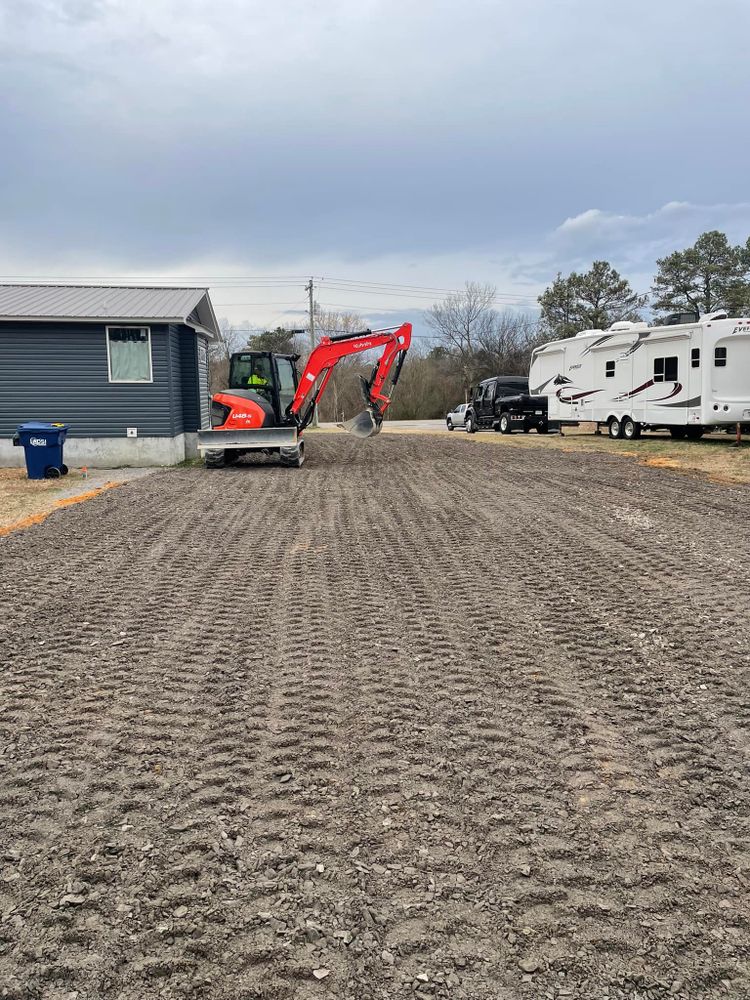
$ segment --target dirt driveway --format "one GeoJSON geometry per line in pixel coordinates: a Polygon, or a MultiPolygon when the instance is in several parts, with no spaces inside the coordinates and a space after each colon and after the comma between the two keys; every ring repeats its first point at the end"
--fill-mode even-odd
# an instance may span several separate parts
{"type": "Polygon", "coordinates": [[[210,474],[194,468],[154,474],[0,541],[0,763],[0,996],[38,1000],[180,998],[461,998],[515,1000],[750,996],[750,792],[747,775],[749,733],[750,489],[719,486],[601,454],[565,454],[390,434],[362,445],[342,436],[318,436],[303,470],[240,467],[210,474]]]}

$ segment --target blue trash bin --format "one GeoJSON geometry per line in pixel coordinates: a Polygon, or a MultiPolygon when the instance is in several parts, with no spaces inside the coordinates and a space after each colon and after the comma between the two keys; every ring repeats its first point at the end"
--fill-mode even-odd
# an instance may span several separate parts
{"type": "Polygon", "coordinates": [[[63,446],[69,427],[63,424],[31,421],[18,426],[16,434],[13,439],[13,444],[24,447],[28,479],[56,478],[68,474],[68,468],[63,461],[63,446]]]}

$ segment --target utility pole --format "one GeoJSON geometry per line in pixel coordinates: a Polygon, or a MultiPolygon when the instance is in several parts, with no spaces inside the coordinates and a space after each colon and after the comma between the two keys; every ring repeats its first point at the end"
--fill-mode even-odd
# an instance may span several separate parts
{"type": "Polygon", "coordinates": [[[316,345],[314,318],[314,291],[313,278],[311,277],[305,288],[309,296],[309,316],[310,338],[311,350],[314,350],[316,345]]]}
{"type": "MultiPolygon", "coordinates": [[[[309,299],[309,316],[310,338],[311,352],[315,349],[316,345],[314,313],[314,283],[312,275],[305,289],[308,293],[309,299]]],[[[312,422],[313,426],[317,427],[319,422],[318,419],[317,406],[315,406],[312,422]]]]}

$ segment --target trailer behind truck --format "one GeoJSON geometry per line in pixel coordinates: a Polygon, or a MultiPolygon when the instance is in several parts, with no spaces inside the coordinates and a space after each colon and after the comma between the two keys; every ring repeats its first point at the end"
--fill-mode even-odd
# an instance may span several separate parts
{"type": "Polygon", "coordinates": [[[620,322],[605,330],[584,330],[573,337],[548,343],[533,350],[529,378],[529,393],[548,398],[548,420],[564,423],[588,421],[607,426],[610,438],[637,438],[643,430],[667,429],[676,438],[699,438],[705,431],[750,423],[750,318],[731,319],[723,311],[674,325],[652,326],[646,323],[620,322]]]}

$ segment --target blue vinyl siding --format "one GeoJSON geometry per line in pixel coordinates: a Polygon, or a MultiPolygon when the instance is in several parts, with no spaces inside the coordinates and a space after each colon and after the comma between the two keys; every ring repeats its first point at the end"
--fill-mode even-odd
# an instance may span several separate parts
{"type": "Polygon", "coordinates": [[[185,431],[189,433],[195,432],[199,426],[198,390],[197,373],[196,336],[190,328],[182,328],[180,336],[180,350],[182,397],[182,416],[185,431]]]}
{"type": "Polygon", "coordinates": [[[79,321],[51,323],[0,321],[0,436],[11,436],[18,424],[28,420],[60,421],[70,424],[71,436],[94,437],[124,437],[128,426],[137,426],[139,436],[173,436],[196,427],[192,413],[189,420],[183,415],[191,406],[198,409],[197,372],[192,390],[185,384],[183,353],[195,352],[196,333],[183,325],[150,324],[153,372],[153,384],[114,384],[109,382],[105,324],[79,321]]]}

